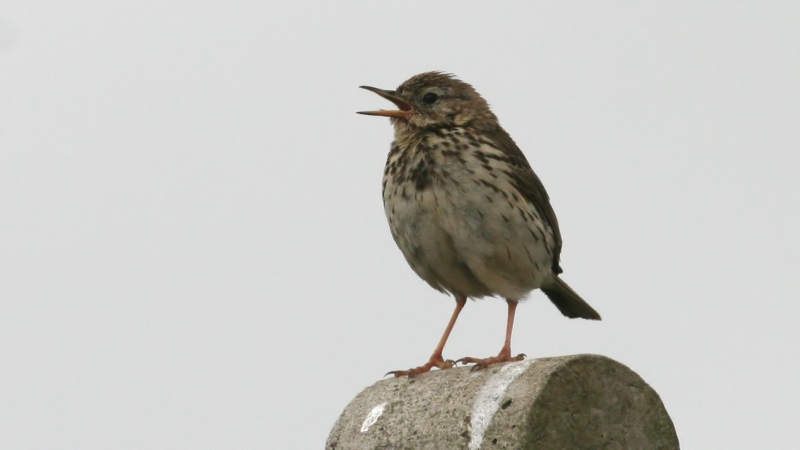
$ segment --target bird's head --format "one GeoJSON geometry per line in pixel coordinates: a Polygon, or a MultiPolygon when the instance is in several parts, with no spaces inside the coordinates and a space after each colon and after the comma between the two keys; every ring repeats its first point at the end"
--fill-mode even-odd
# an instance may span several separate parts
{"type": "Polygon", "coordinates": [[[491,111],[487,102],[476,92],[472,86],[459,80],[452,75],[440,72],[427,72],[416,75],[404,82],[394,91],[380,89],[368,86],[360,86],[364,89],[371,91],[392,102],[397,106],[398,110],[383,110],[358,112],[362,114],[389,117],[395,128],[396,135],[402,135],[426,129],[459,126],[470,127],[481,130],[497,127],[497,118],[491,111]]]}

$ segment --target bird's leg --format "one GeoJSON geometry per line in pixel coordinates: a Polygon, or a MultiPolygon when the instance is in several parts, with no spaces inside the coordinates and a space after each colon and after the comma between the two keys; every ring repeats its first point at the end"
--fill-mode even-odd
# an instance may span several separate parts
{"type": "Polygon", "coordinates": [[[411,369],[402,371],[402,370],[388,372],[387,375],[392,374],[396,377],[408,376],[410,378],[422,373],[428,372],[434,367],[441,369],[447,369],[453,367],[455,361],[449,360],[444,360],[442,356],[443,349],[447,341],[457,319],[466,302],[466,297],[458,296],[456,299],[457,304],[445,331],[432,355],[427,363],[421,366],[411,369]]]}
{"type": "Polygon", "coordinates": [[[492,364],[503,362],[520,361],[524,359],[526,355],[520,354],[514,357],[511,356],[511,339],[516,308],[519,301],[507,299],[508,309],[507,324],[504,344],[499,354],[495,357],[481,359],[469,357],[461,358],[455,362],[465,364],[475,363],[473,370],[482,369],[492,364]]]}

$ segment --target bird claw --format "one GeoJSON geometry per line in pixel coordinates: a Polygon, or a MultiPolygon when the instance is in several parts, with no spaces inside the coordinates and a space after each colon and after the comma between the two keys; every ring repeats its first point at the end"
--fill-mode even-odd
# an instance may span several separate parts
{"type": "Polygon", "coordinates": [[[508,354],[501,353],[497,356],[493,357],[480,359],[471,357],[460,358],[454,362],[464,365],[472,363],[475,365],[471,369],[471,371],[475,371],[484,369],[491,365],[506,362],[512,362],[524,360],[526,356],[523,352],[514,357],[512,357],[508,354]]]}
{"type": "Polygon", "coordinates": [[[424,365],[406,370],[400,370],[387,372],[384,376],[392,375],[396,378],[406,376],[409,378],[413,378],[420,374],[428,372],[434,367],[443,370],[451,368],[455,365],[455,361],[449,359],[445,360],[440,357],[433,357],[424,365]]]}

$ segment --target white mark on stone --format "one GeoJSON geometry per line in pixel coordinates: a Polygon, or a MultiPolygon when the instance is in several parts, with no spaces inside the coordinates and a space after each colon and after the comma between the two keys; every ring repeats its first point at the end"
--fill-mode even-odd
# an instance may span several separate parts
{"type": "Polygon", "coordinates": [[[371,426],[375,424],[378,419],[382,414],[388,402],[383,402],[372,409],[368,414],[362,425],[361,429],[361,433],[367,432],[371,426]]]}
{"type": "Polygon", "coordinates": [[[483,442],[484,435],[489,426],[505,395],[506,390],[515,379],[520,375],[525,372],[534,360],[525,361],[507,364],[501,368],[498,372],[489,378],[477,394],[473,404],[470,419],[471,437],[469,445],[469,450],[479,450],[483,442]]]}

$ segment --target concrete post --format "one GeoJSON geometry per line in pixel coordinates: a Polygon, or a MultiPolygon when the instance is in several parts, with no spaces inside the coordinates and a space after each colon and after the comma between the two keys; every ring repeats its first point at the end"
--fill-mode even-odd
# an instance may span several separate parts
{"type": "Polygon", "coordinates": [[[472,372],[469,367],[430,372],[414,378],[384,379],[365,389],[346,407],[331,431],[326,444],[326,450],[510,449],[562,450],[567,449],[679,449],[679,442],[673,425],[658,395],[638,375],[622,364],[599,355],[572,355],[496,365],[484,370],[472,372]]]}

